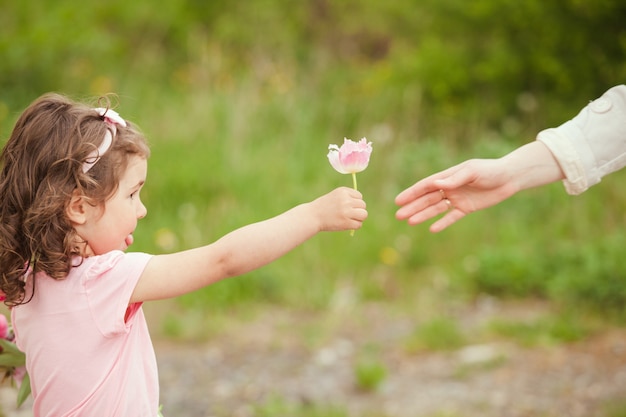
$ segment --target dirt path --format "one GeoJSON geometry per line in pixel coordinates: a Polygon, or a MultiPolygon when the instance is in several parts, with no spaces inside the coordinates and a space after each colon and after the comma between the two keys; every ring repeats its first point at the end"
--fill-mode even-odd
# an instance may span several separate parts
{"type": "Polygon", "coordinates": [[[458,376],[458,368],[468,365],[461,355],[427,355],[409,358],[391,353],[385,358],[390,372],[379,392],[363,393],[356,390],[353,378],[350,341],[337,340],[325,353],[275,349],[264,347],[250,347],[234,351],[212,346],[194,348],[171,346],[160,351],[162,385],[166,416],[255,416],[253,405],[266,404],[274,395],[297,404],[338,405],[340,409],[349,410],[351,416],[379,415],[400,417],[431,416],[546,416],[590,417],[606,415],[604,408],[610,401],[626,397],[626,355],[621,352],[625,333],[618,333],[603,336],[572,347],[533,351],[505,348],[499,351],[507,356],[507,362],[493,369],[477,367],[464,376],[458,376]]]}
{"type": "Polygon", "coordinates": [[[531,416],[554,417],[605,417],[607,405],[621,398],[623,408],[626,395],[626,330],[613,330],[574,344],[528,349],[505,343],[496,343],[467,346],[454,352],[407,354],[402,342],[412,327],[409,320],[386,316],[384,311],[374,310],[357,320],[347,320],[330,324],[329,329],[315,348],[306,348],[296,326],[307,326],[307,319],[273,312],[200,346],[159,344],[158,352],[166,416],[213,417],[249,417],[261,415],[253,409],[278,398],[284,403],[325,405],[336,405],[351,416],[431,417],[514,417],[531,416]],[[389,370],[382,386],[374,392],[361,392],[356,387],[354,372],[355,364],[368,346],[375,346],[377,360],[389,370]]]}
{"type": "MultiPolygon", "coordinates": [[[[297,411],[308,405],[325,406],[327,411],[334,404],[345,415],[363,417],[527,417],[606,417],[608,405],[619,400],[624,413],[626,394],[626,328],[603,332],[578,343],[529,349],[503,342],[467,346],[452,352],[407,353],[403,343],[415,324],[413,319],[376,306],[359,312],[359,316],[329,314],[322,317],[277,310],[267,311],[253,319],[233,322],[217,336],[201,344],[177,343],[156,339],[155,344],[160,370],[162,398],[165,417],[225,417],[282,416],[297,417],[297,413],[281,411],[276,404],[292,404],[297,411]],[[369,354],[387,369],[387,374],[378,390],[367,392],[358,389],[354,375],[355,363],[369,354]],[[264,408],[265,414],[255,411],[255,407],[264,408]],[[268,405],[273,401],[275,405],[272,414],[268,405]]],[[[0,391],[0,399],[7,417],[33,417],[26,407],[18,412],[13,410],[14,392],[3,387],[0,391]]],[[[463,319],[469,327],[493,315],[518,314],[514,311],[500,308],[487,313],[479,311],[464,312],[463,319]]]]}

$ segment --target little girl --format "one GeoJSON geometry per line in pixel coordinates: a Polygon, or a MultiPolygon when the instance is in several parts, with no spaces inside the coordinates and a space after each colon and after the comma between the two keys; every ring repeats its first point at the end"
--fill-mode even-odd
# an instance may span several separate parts
{"type": "Polygon", "coordinates": [[[132,243],[137,221],[148,213],[139,196],[146,179],[149,150],[145,139],[135,126],[122,118],[106,104],[103,108],[92,108],[56,94],[47,94],[34,101],[20,117],[0,157],[0,286],[10,307],[17,345],[26,355],[36,417],[89,416],[155,417],[158,413],[159,391],[156,360],[142,309],[142,302],[173,297],[193,291],[225,278],[243,274],[279,258],[319,232],[358,229],[367,216],[366,206],[359,191],[341,187],[308,203],[295,207],[273,218],[243,227],[206,246],[166,255],[125,252],[132,243]]]}

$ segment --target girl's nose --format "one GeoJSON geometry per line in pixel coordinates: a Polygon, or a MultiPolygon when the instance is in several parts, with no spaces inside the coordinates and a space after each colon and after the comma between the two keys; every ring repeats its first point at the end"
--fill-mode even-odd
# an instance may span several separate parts
{"type": "Polygon", "coordinates": [[[139,207],[137,213],[137,218],[140,219],[144,218],[147,214],[147,210],[146,206],[142,203],[140,201],[139,207]]]}

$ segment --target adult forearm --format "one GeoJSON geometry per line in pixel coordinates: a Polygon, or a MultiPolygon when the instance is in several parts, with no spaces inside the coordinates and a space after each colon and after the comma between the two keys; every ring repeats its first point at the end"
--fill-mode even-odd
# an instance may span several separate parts
{"type": "Polygon", "coordinates": [[[501,158],[502,162],[507,166],[506,170],[510,178],[515,184],[518,191],[540,186],[564,179],[564,175],[558,163],[548,148],[541,142],[536,141],[527,144],[515,150],[501,158]]]}

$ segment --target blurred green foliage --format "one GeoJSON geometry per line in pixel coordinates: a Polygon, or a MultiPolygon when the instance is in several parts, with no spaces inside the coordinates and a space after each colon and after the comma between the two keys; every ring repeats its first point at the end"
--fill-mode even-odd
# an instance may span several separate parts
{"type": "Polygon", "coordinates": [[[586,336],[591,333],[592,329],[577,317],[571,317],[567,314],[557,315],[558,316],[543,317],[529,322],[519,321],[495,320],[489,324],[490,330],[497,335],[514,340],[520,345],[529,347],[554,345],[562,343],[569,343],[581,340],[586,336]]]}
{"type": "Polygon", "coordinates": [[[60,90],[82,95],[150,89],[185,92],[202,88],[225,90],[251,76],[257,88],[288,90],[303,82],[337,94],[333,98],[353,105],[367,101],[385,104],[388,115],[396,114],[395,122],[411,126],[413,134],[452,131],[461,138],[470,123],[497,127],[510,117],[535,131],[536,127],[559,122],[572,113],[571,100],[586,101],[626,78],[626,6],[622,0],[581,1],[574,0],[539,1],[491,0],[357,1],[308,0],[296,3],[287,0],[225,1],[164,1],[156,5],[148,0],[129,1],[113,0],[87,6],[76,0],[61,0],[50,3],[0,1],[0,88],[4,102],[11,110],[18,109],[44,91],[60,90]]]}
{"type": "Polygon", "coordinates": [[[381,354],[378,345],[362,345],[353,365],[353,376],[356,389],[365,392],[373,392],[380,390],[386,380],[389,373],[388,366],[381,354]]]}
{"type": "Polygon", "coordinates": [[[465,337],[459,327],[459,324],[453,319],[445,317],[439,317],[425,323],[419,324],[408,339],[406,345],[408,351],[413,352],[418,352],[424,350],[454,350],[464,345],[465,341],[465,337]]]}
{"type": "Polygon", "coordinates": [[[349,413],[343,406],[328,404],[323,405],[311,404],[306,401],[291,401],[280,396],[273,396],[262,404],[254,407],[253,415],[260,417],[270,417],[278,415],[287,415],[299,417],[348,417],[349,413]]]}
{"type": "Polygon", "coordinates": [[[603,407],[605,412],[606,417],[626,417],[626,401],[622,400],[616,400],[608,403],[603,407]]]}
{"type": "Polygon", "coordinates": [[[144,199],[150,213],[137,230],[135,250],[165,253],[211,242],[236,227],[269,217],[351,180],[332,171],[325,157],[327,145],[365,136],[375,144],[370,167],[359,175],[359,186],[368,203],[370,218],[352,239],[347,234],[322,234],[271,266],[180,299],[182,309],[214,311],[255,301],[277,303],[307,308],[326,308],[341,288],[353,288],[356,300],[410,301],[424,286],[435,286],[465,300],[483,292],[516,297],[535,296],[622,314],[626,300],[626,267],[619,261],[624,245],[626,194],[620,186],[625,173],[616,173],[580,197],[567,196],[559,184],[527,192],[482,213],[473,214],[442,234],[431,236],[423,225],[412,229],[394,219],[393,197],[403,188],[426,175],[470,157],[496,157],[533,138],[537,131],[569,119],[589,100],[626,79],[626,4],[621,0],[525,0],[330,1],[326,0],[187,1],[111,1],[88,4],[74,0],[47,2],[0,0],[0,137],[7,138],[16,117],[27,104],[45,91],[60,91],[79,99],[117,92],[121,115],[143,127],[154,149],[144,199]]]}

